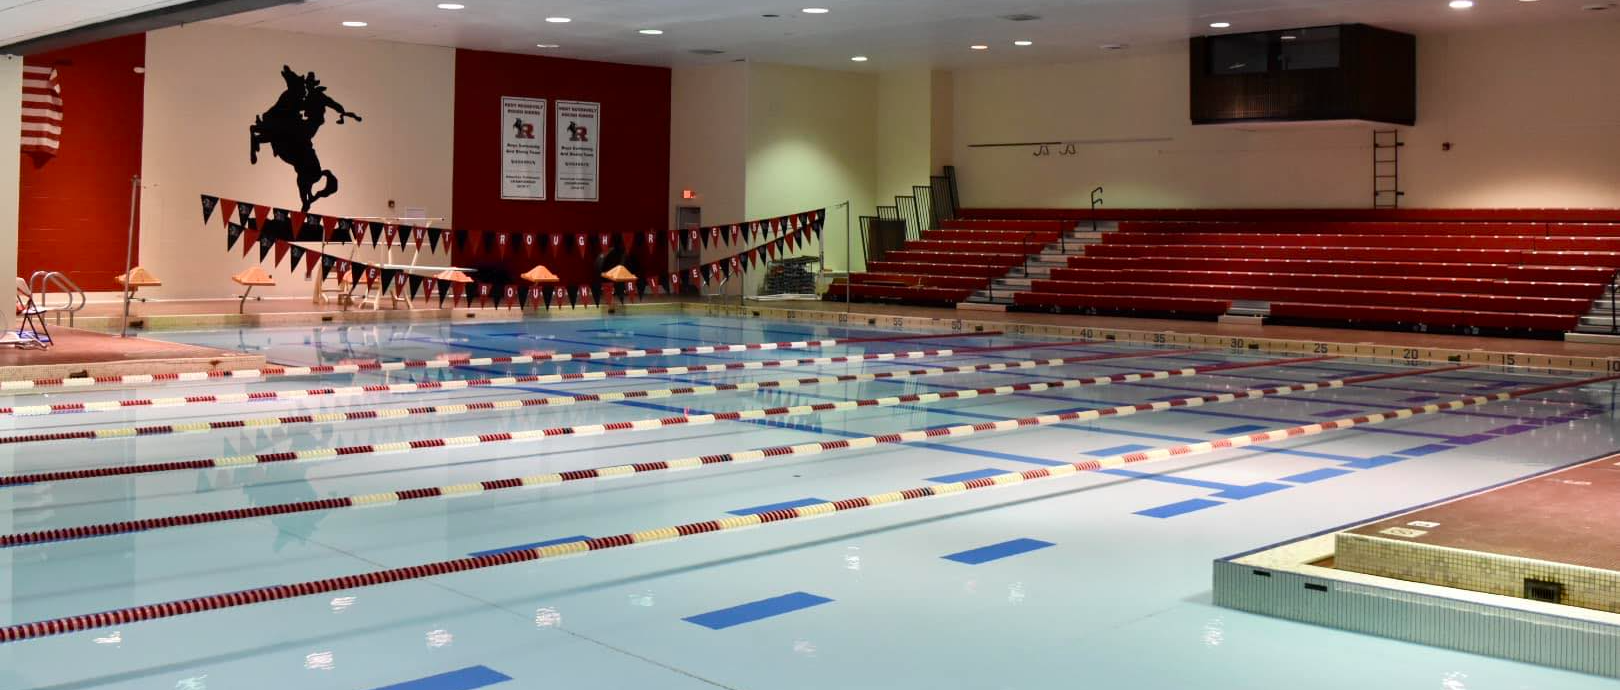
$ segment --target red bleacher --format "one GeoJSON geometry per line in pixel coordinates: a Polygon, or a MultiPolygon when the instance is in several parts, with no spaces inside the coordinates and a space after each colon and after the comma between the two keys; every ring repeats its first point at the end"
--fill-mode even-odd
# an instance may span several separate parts
{"type": "Polygon", "coordinates": [[[1266,302],[1272,318],[1365,324],[1542,331],[1571,331],[1620,268],[1620,223],[1534,222],[1517,217],[1499,222],[1290,220],[1204,222],[1191,220],[1121,222],[1119,231],[1106,234],[1102,244],[1087,246],[1085,255],[1070,258],[1070,268],[1053,270],[1050,279],[1033,281],[1030,291],[1015,295],[1014,304],[1026,307],[1143,310],[1209,315],[1224,314],[1232,301],[1266,302]]]}
{"type": "Polygon", "coordinates": [[[1056,241],[1073,223],[1054,220],[952,220],[942,223],[943,229],[924,231],[920,239],[908,240],[901,249],[889,252],[882,260],[868,262],[867,272],[853,274],[846,280],[835,281],[824,297],[831,300],[887,300],[920,303],[958,303],[966,300],[976,291],[987,288],[994,279],[1002,277],[1012,268],[1023,264],[1028,254],[1039,253],[1046,245],[1056,241]]]}

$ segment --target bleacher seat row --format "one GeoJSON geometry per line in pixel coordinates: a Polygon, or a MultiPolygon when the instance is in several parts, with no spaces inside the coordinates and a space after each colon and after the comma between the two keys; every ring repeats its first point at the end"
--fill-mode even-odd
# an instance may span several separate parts
{"type": "Polygon", "coordinates": [[[942,223],[942,229],[924,231],[919,239],[907,241],[901,249],[890,252],[880,260],[868,261],[866,272],[852,274],[845,280],[835,281],[824,297],[830,300],[875,300],[930,304],[954,304],[964,301],[1024,262],[1028,254],[1038,253],[1047,245],[1055,241],[1073,224],[1062,221],[1019,220],[1009,221],[983,220],[950,220],[942,223]]]}

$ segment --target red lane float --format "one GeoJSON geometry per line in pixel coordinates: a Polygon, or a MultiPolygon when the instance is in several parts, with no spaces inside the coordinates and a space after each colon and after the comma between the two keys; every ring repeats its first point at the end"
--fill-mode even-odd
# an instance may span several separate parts
{"type": "MultiPolygon", "coordinates": [[[[640,544],[667,542],[691,536],[795,520],[932,497],[958,495],[975,490],[1042,480],[1105,468],[1192,455],[1319,434],[1329,431],[1487,404],[1543,392],[1614,380],[1620,376],[1606,376],[1515,391],[1478,396],[1267,432],[1237,436],[1210,442],[1155,449],[1062,465],[1003,474],[965,481],[902,490],[744,516],[734,516],[561,544],[415,565],[284,585],[276,585],[0,627],[0,644],[76,632],[269,602],[532,561],[546,560],[640,544]]],[[[955,436],[1005,424],[1001,422],[949,428],[935,436],[955,436]]]]}
{"type": "MultiPolygon", "coordinates": [[[[794,451],[814,444],[788,446],[652,462],[610,466],[519,477],[337,497],[325,499],[204,512],[12,534],[0,535],[1,548],[308,512],[393,505],[414,500],[468,496],[509,489],[545,487],[574,482],[618,478],[654,472],[690,470],[713,465],[748,463],[807,453],[794,451]]],[[[1002,427],[993,425],[981,431],[991,433],[1184,407],[1192,407],[1342,387],[1363,383],[1471,368],[1464,365],[1320,381],[1233,393],[1213,394],[1016,420],[1027,423],[1002,427]]],[[[939,401],[1008,395],[1087,385],[1088,379],[1071,379],[978,389],[838,402],[653,420],[659,427],[848,411],[864,407],[882,407],[903,404],[930,404],[939,401]]],[[[884,435],[821,443],[815,453],[857,449],[888,443],[903,443],[935,436],[930,428],[884,435]]]]}
{"type": "MultiPolygon", "coordinates": [[[[11,407],[0,407],[0,415],[27,416],[89,412],[104,412],[137,407],[171,407],[198,404],[219,404],[295,400],[313,397],[408,393],[536,383],[551,383],[669,375],[720,373],[731,371],[874,361],[920,359],[1016,350],[1026,350],[1075,345],[1102,344],[1096,341],[1081,340],[1063,342],[960,349],[947,349],[778,360],[749,360],[719,364],[499,377],[295,390],[284,390],[147,399],[135,399],[11,407]]],[[[1190,353],[1204,350],[1183,350],[1190,353]]]]}
{"type": "Polygon", "coordinates": [[[40,389],[69,388],[79,390],[98,387],[234,380],[260,380],[279,377],[397,371],[411,369],[438,369],[588,360],[596,360],[785,349],[816,349],[850,344],[1001,335],[1001,330],[969,333],[931,334],[872,338],[830,339],[765,343],[730,344],[673,348],[627,349],[566,353],[527,353],[522,355],[478,358],[456,357],[330,365],[154,374],[136,374],[89,377],[54,378],[0,382],[0,392],[24,393],[40,389]]]}
{"type": "MultiPolygon", "coordinates": [[[[701,417],[708,423],[710,415],[680,416],[603,424],[491,433],[472,436],[428,438],[379,444],[367,444],[200,459],[73,469],[0,476],[0,487],[52,481],[74,481],[101,477],[139,475],[177,471],[235,467],[291,462],[326,461],[356,456],[400,453],[415,450],[450,447],[466,447],[508,442],[532,442],[558,436],[586,436],[627,431],[642,431],[671,425],[686,424],[701,417]]],[[[1214,365],[1176,370],[1125,373],[1080,379],[1076,385],[1100,385],[1158,379],[1256,367],[1325,360],[1334,357],[1308,357],[1245,363],[1214,365]]],[[[903,402],[919,401],[924,396],[913,395],[891,398],[903,402]]],[[[771,408],[771,410],[808,409],[813,405],[798,408],[771,408]]],[[[1020,391],[1014,386],[1006,386],[1013,392],[1020,391]]],[[[713,417],[720,420],[722,412],[713,417]]]]}
{"type": "Polygon", "coordinates": [[[1189,350],[1127,352],[1063,358],[942,367],[928,367],[901,371],[819,376],[649,390],[640,390],[475,402],[470,403],[277,416],[236,420],[197,421],[177,424],[103,428],[72,431],[0,436],[0,445],[73,440],[111,439],[193,433],[246,428],[260,429],[303,424],[333,424],[384,419],[394,419],[420,415],[449,416],[488,411],[507,411],[540,406],[563,406],[585,403],[707,395],[725,392],[744,392],[772,388],[791,388],[825,384],[934,376],[961,373],[989,372],[1059,366],[1106,360],[1162,357],[1194,352],[1189,350]]]}

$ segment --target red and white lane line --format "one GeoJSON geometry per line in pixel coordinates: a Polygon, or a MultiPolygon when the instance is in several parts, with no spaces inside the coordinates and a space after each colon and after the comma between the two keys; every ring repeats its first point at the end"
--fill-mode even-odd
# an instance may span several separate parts
{"type": "MultiPolygon", "coordinates": [[[[1149,450],[1064,465],[1008,473],[961,482],[914,488],[744,516],[734,516],[562,544],[442,561],[303,582],[262,587],[0,627],[0,644],[69,633],[295,598],[532,561],[546,560],[641,544],[662,543],[698,535],[803,519],[934,497],[961,495],[974,490],[1025,483],[1110,467],[1187,456],[1319,434],[1329,431],[1482,405],[1548,391],[1614,380],[1620,376],[1605,376],[1514,391],[1461,398],[1455,400],[1195,444],[1149,450]]],[[[999,422],[960,427],[974,430],[1004,424],[999,422]]]]}
{"type": "Polygon", "coordinates": [[[951,399],[1006,395],[1057,388],[1103,385],[1195,375],[1203,373],[1325,360],[1333,357],[1309,357],[1214,365],[1185,369],[1125,373],[1054,382],[1014,384],[975,391],[917,394],[876,399],[696,415],[493,433],[455,437],[440,437],[376,444],[366,444],[210,458],[48,471],[0,476],[0,486],[220,468],[227,468],[290,462],[320,462],[369,455],[393,454],[433,448],[456,448],[512,442],[535,442],[561,436],[590,436],[629,431],[644,431],[666,427],[752,419],[785,414],[805,414],[908,403],[925,404],[951,399]]]}
{"type": "Polygon", "coordinates": [[[157,374],[133,374],[92,377],[51,378],[0,382],[0,392],[22,393],[63,388],[77,390],[114,386],[133,386],[182,382],[213,382],[225,380],[259,381],[280,377],[398,371],[412,369],[439,369],[530,364],[563,361],[596,360],[789,349],[814,349],[853,344],[1002,335],[1001,330],[970,333],[928,334],[905,336],[708,345],[673,348],[617,349],[590,352],[556,353],[535,352],[512,356],[488,357],[453,357],[298,367],[270,367],[259,369],[222,370],[157,374]]]}
{"type": "Polygon", "coordinates": [[[762,389],[789,389],[815,385],[924,377],[963,373],[988,372],[1061,366],[1105,360],[1175,356],[1189,350],[1126,352],[1051,359],[1031,360],[945,367],[929,367],[898,371],[818,376],[649,390],[637,390],[488,401],[481,402],[266,417],[235,420],[205,420],[173,424],[115,427],[70,431],[0,436],[0,445],[73,440],[110,439],[196,433],[235,429],[261,429],[304,424],[336,424],[361,421],[395,419],[422,415],[449,416],[489,411],[506,412],[541,406],[557,407],[588,403],[709,395],[725,392],[749,392],[762,389]]]}
{"type": "MultiPolygon", "coordinates": [[[[1043,416],[975,426],[922,429],[859,438],[801,444],[644,463],[628,464],[432,487],[417,488],[304,501],[0,535],[1,548],[308,512],[395,505],[414,500],[471,496],[500,490],[554,486],[566,483],[621,478],[645,473],[688,470],[723,464],[741,464],[794,456],[868,448],[883,444],[909,443],[936,437],[994,433],[1184,407],[1193,407],[1343,387],[1362,383],[1470,368],[1466,365],[1372,375],[1178,399],[1043,416]]],[[[724,413],[633,422],[650,424],[649,428],[846,411],[856,409],[1005,395],[1096,384],[1090,379],[1070,379],[998,387],[724,413]]]]}
{"type": "MultiPolygon", "coordinates": [[[[1025,344],[981,348],[945,349],[776,360],[748,360],[718,364],[497,377],[293,390],[283,390],[119,400],[64,403],[0,408],[0,415],[37,416],[54,414],[113,411],[131,408],[300,400],[313,397],[399,394],[472,388],[645,377],[663,375],[704,374],[761,369],[881,361],[923,359],[1016,350],[1027,350],[1099,343],[1095,341],[1082,340],[1057,343],[1025,344]]],[[[1204,350],[1179,350],[1180,354],[1204,350]]]]}

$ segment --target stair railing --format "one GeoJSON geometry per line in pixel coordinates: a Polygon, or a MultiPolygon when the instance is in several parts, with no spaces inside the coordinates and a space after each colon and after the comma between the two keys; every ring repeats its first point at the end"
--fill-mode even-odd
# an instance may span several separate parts
{"type": "Polygon", "coordinates": [[[1091,193],[1091,224],[1093,232],[1098,232],[1098,225],[1097,210],[1104,202],[1102,197],[1103,191],[1103,187],[1098,185],[1091,193]]]}
{"type": "Polygon", "coordinates": [[[1620,288],[1620,271],[1616,271],[1611,277],[1610,283],[1608,287],[1608,292],[1611,321],[1610,333],[1615,334],[1620,333],[1620,323],[1616,319],[1620,312],[1617,308],[1616,290],[1620,288]]]}
{"type": "Polygon", "coordinates": [[[43,312],[55,312],[56,322],[61,324],[61,314],[67,312],[70,326],[74,325],[75,315],[87,305],[87,297],[81,288],[64,274],[60,272],[39,270],[33,273],[28,282],[29,290],[35,297],[35,304],[43,312]],[[59,306],[50,304],[50,295],[53,290],[62,293],[66,299],[66,303],[59,306]]]}

